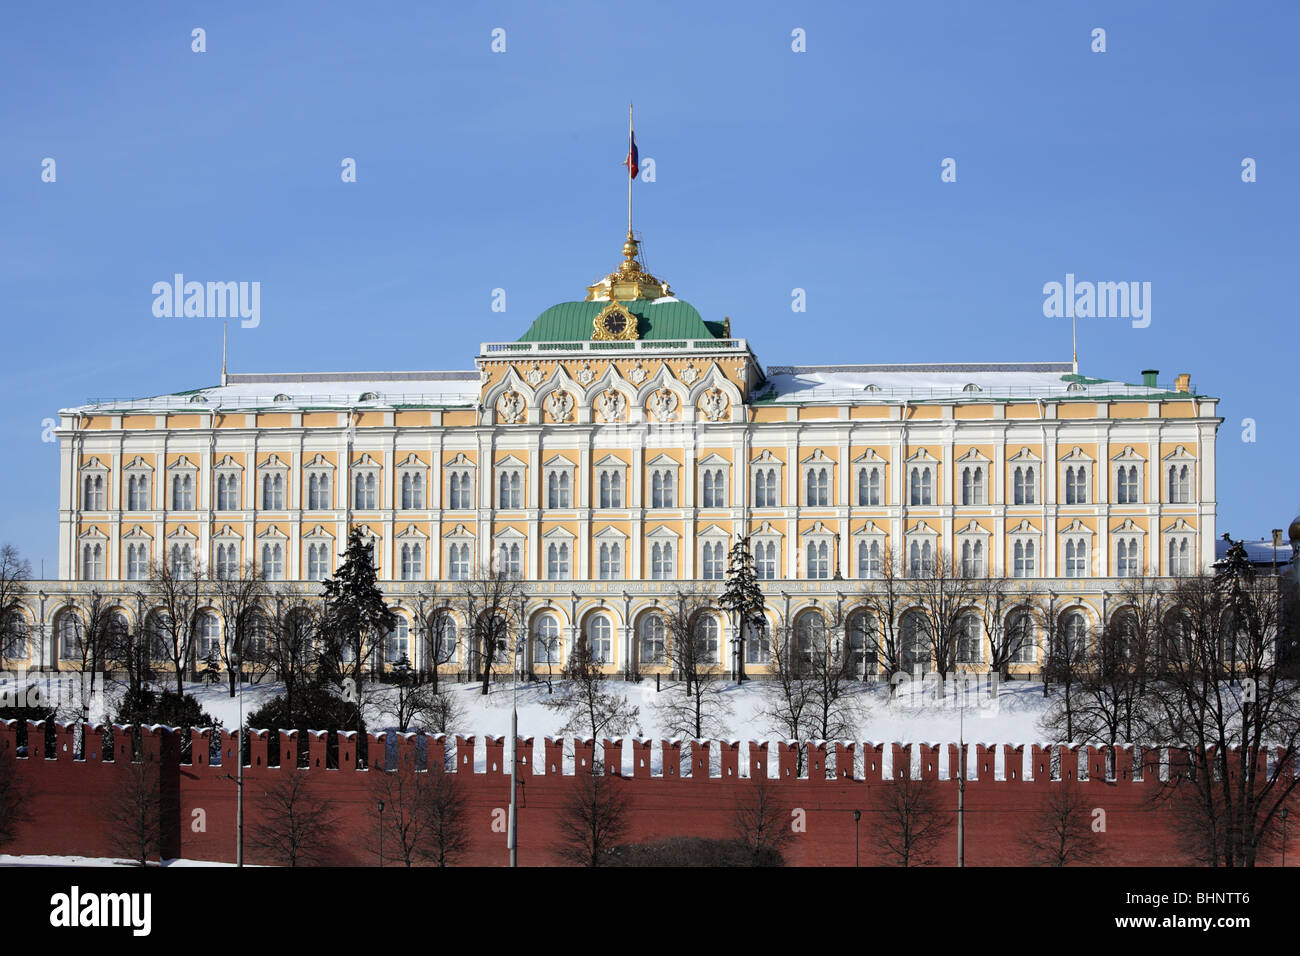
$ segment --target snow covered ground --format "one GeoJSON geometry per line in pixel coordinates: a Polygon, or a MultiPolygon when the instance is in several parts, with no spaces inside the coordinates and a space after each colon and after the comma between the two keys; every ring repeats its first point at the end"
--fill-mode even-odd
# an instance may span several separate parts
{"type": "MultiPolygon", "coordinates": [[[[992,693],[985,677],[977,688],[972,684],[963,695],[951,683],[941,700],[931,684],[905,683],[892,702],[885,684],[865,684],[854,694],[857,732],[850,737],[859,741],[942,744],[956,741],[1020,744],[1045,741],[1037,723],[1048,705],[1040,684],[1028,682],[1003,683],[992,693]]],[[[506,682],[492,684],[489,695],[480,694],[480,684],[445,684],[459,704],[464,716],[454,730],[466,736],[506,736],[510,734],[511,706],[517,688],[506,682]]],[[[787,735],[765,714],[775,687],[769,682],[754,679],[739,688],[729,684],[722,695],[731,709],[723,718],[723,739],[754,740],[784,739],[787,735]]],[[[543,682],[518,684],[519,735],[538,739],[558,735],[566,716],[544,703],[566,692],[563,682],[557,681],[551,696],[543,682]]],[[[609,691],[621,694],[639,711],[636,729],[625,736],[658,739],[671,737],[654,705],[666,695],[681,693],[680,685],[665,680],[657,694],[652,678],[639,682],[607,681],[609,691]]],[[[229,696],[226,684],[193,683],[186,686],[206,711],[228,728],[240,724],[240,700],[229,696]]],[[[367,688],[366,722],[373,731],[395,728],[395,721],[382,705],[392,686],[374,685],[367,688]]],[[[243,714],[253,712],[283,690],[279,683],[244,684],[242,695],[243,714]]],[[[117,708],[113,688],[92,706],[91,719],[107,721],[117,708]]],[[[70,689],[75,677],[53,678],[46,689],[49,696],[70,689]]],[[[66,706],[59,709],[60,717],[76,711],[66,706]]],[[[6,689],[0,682],[0,698],[6,689]]]]}
{"type": "MultiPolygon", "coordinates": [[[[138,866],[135,862],[123,859],[70,856],[38,855],[14,855],[0,854],[0,867],[127,867],[138,866]]],[[[211,866],[226,867],[235,865],[227,863],[177,859],[164,861],[162,865],[170,867],[207,867],[211,866]]]]}

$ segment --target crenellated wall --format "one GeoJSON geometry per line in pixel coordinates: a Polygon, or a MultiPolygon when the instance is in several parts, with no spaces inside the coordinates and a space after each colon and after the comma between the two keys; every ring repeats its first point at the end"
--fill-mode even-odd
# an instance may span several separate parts
{"type": "MultiPolygon", "coordinates": [[[[557,819],[581,776],[599,761],[631,798],[629,841],[644,841],[679,835],[729,837],[735,808],[755,778],[766,774],[777,800],[791,811],[796,832],[786,854],[793,865],[854,865],[855,810],[861,810],[859,858],[863,865],[886,862],[874,846],[871,829],[882,824],[884,802],[903,774],[934,782],[942,806],[956,818],[959,756],[956,745],[833,742],[607,741],[520,738],[519,858],[522,865],[556,864],[557,819]]],[[[140,761],[132,765],[132,728],[87,725],[79,751],[77,726],[28,723],[23,754],[16,722],[0,722],[0,756],[13,755],[16,772],[32,789],[31,816],[3,853],[121,856],[112,843],[109,809],[134,766],[156,764],[164,858],[234,861],[236,825],[235,738],[229,731],[192,730],[188,756],[178,731],[158,726],[140,728],[140,761]],[[104,752],[105,731],[112,733],[112,752],[104,752]]],[[[1161,796],[1162,782],[1186,763],[1187,754],[1177,750],[1144,750],[1137,762],[1131,747],[1095,747],[968,744],[964,791],[967,865],[1001,865],[1027,862],[1022,834],[1035,827],[1052,789],[1077,784],[1092,820],[1103,810],[1104,830],[1095,834],[1105,850],[1104,866],[1189,864],[1174,835],[1174,812],[1161,796]]],[[[503,866],[507,861],[505,814],[509,801],[509,758],[504,737],[452,738],[421,734],[368,735],[369,761],[359,761],[356,734],[339,732],[333,758],[327,733],[308,733],[306,768],[274,764],[271,732],[251,732],[244,771],[246,834],[259,824],[266,787],[293,773],[307,774],[314,791],[335,805],[335,864],[374,865],[378,824],[376,782],[380,772],[405,765],[420,773],[442,764],[465,790],[469,817],[469,849],[460,863],[503,866]]],[[[279,749],[284,756],[297,753],[297,732],[279,731],[279,749]]],[[[938,862],[955,863],[955,830],[945,838],[938,862]]],[[[245,861],[259,862],[259,854],[248,840],[245,861]]],[[[394,864],[390,842],[385,862],[394,864]]]]}

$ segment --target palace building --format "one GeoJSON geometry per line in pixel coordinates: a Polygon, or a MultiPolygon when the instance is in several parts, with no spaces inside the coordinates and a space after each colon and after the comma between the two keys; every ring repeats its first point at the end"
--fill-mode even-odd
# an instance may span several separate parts
{"type": "MultiPolygon", "coordinates": [[[[223,374],[221,384],[168,395],[79,406],[60,412],[59,578],[29,587],[26,649],[9,647],[5,661],[53,669],[66,659],[69,601],[92,590],[118,595],[128,624],[149,611],[150,565],[163,562],[179,572],[230,576],[251,561],[267,579],[309,584],[330,575],[353,526],[372,542],[382,585],[402,622],[388,654],[421,655],[411,601],[435,581],[444,596],[487,567],[507,571],[524,581],[528,633],[552,638],[558,661],[582,634],[612,672],[642,671],[662,661],[664,612],[680,590],[719,594],[733,541],[748,535],[774,630],[816,620],[830,606],[851,609],[893,553],[911,575],[946,560],[959,575],[1010,578],[1016,588],[1055,594],[1070,627],[1098,627],[1112,611],[1125,577],[1182,575],[1206,569],[1215,558],[1217,400],[1197,393],[1184,373],[1170,387],[1146,370],[1139,385],[1087,377],[1072,363],[766,365],[727,320],[707,319],[640,266],[638,243],[629,229],[620,265],[576,300],[548,307],[517,340],[483,343],[470,369],[449,371],[223,374]]],[[[720,667],[733,665],[732,623],[720,610],[705,621],[720,667]]],[[[767,648],[749,641],[747,665],[761,673],[767,648]]],[[[219,640],[221,623],[214,609],[203,640],[219,640]]],[[[1019,658],[1026,669],[1036,668],[1040,647],[1019,658]]],[[[963,664],[980,668],[978,640],[963,664]]]]}

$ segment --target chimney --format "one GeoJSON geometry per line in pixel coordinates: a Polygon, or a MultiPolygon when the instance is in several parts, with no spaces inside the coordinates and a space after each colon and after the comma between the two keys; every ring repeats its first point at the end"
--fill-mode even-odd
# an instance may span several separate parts
{"type": "Polygon", "coordinates": [[[1143,382],[1144,386],[1153,388],[1157,387],[1157,379],[1159,371],[1154,369],[1142,370],[1143,382]]]}
{"type": "Polygon", "coordinates": [[[1190,373],[1180,373],[1176,379],[1176,391],[1186,393],[1190,392],[1190,373]]]}

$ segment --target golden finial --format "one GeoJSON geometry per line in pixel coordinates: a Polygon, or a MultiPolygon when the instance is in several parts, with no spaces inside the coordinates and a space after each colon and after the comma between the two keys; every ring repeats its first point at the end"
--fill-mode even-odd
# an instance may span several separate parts
{"type": "Polygon", "coordinates": [[[601,280],[588,287],[587,301],[604,301],[619,300],[624,302],[638,300],[652,300],[673,295],[669,284],[644,271],[639,259],[639,242],[629,228],[622,250],[623,259],[616,271],[609,274],[601,280]]]}

